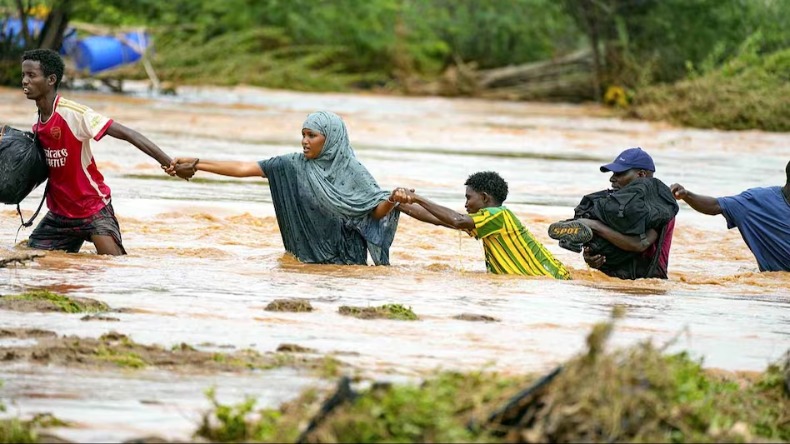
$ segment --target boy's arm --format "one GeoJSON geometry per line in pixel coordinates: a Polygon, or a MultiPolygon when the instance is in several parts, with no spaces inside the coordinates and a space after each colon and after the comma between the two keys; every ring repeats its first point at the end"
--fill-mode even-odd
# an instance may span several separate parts
{"type": "Polygon", "coordinates": [[[433,216],[443,225],[452,228],[466,230],[471,230],[475,228],[474,220],[466,214],[462,214],[443,206],[437,204],[428,199],[421,196],[410,190],[401,188],[396,190],[393,197],[396,201],[407,204],[413,203],[420,206],[433,216]]]}
{"type": "Polygon", "coordinates": [[[417,204],[408,204],[402,203],[398,208],[399,211],[408,215],[420,221],[450,228],[455,228],[438,219],[425,209],[417,204]]]}
{"type": "Polygon", "coordinates": [[[166,154],[155,144],[147,138],[138,132],[117,122],[113,122],[108,128],[106,133],[115,138],[126,141],[133,145],[149,156],[156,160],[164,167],[169,166],[171,162],[171,158],[166,154]]]}

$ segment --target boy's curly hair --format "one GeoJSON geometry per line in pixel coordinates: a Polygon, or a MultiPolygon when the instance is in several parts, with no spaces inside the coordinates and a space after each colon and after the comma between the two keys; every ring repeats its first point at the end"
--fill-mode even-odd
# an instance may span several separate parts
{"type": "Polygon", "coordinates": [[[464,185],[468,186],[478,193],[484,192],[490,195],[501,205],[506,200],[508,193],[508,183],[497,173],[492,171],[476,172],[469,176],[464,185]]]}
{"type": "Polygon", "coordinates": [[[35,49],[24,52],[22,56],[22,61],[30,60],[33,61],[38,61],[44,76],[56,75],[55,89],[57,90],[60,84],[64,74],[65,68],[64,62],[58,53],[52,50],[46,49],[35,49]]]}

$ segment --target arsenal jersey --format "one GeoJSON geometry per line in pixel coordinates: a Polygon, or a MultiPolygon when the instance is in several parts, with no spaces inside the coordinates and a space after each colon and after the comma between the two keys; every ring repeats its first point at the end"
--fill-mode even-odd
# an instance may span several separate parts
{"type": "Polygon", "coordinates": [[[43,148],[49,168],[49,178],[47,204],[50,211],[58,215],[73,218],[85,218],[98,212],[110,202],[110,191],[97,167],[93,157],[91,140],[100,141],[113,121],[87,107],[63,98],[59,95],[55,98],[53,114],[46,122],[39,121],[32,127],[43,148]]]}

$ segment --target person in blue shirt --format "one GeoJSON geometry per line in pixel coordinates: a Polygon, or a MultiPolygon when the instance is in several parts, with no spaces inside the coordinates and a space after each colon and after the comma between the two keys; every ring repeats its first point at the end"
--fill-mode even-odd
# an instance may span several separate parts
{"type": "Polygon", "coordinates": [[[676,199],[685,201],[695,210],[704,214],[713,215],[723,214],[729,228],[738,227],[743,239],[756,258],[760,271],[790,271],[790,161],[786,167],[786,183],[783,187],[779,186],[749,189],[736,196],[715,198],[696,194],[686,189],[681,184],[674,184],[670,187],[676,199]]]}

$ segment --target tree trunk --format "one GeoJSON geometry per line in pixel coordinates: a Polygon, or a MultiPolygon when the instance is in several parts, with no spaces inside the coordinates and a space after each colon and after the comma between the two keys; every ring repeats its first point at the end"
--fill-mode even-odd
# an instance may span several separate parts
{"type": "Polygon", "coordinates": [[[44,49],[51,49],[57,51],[62,45],[64,35],[68,25],[72,4],[72,0],[60,0],[54,4],[47,18],[38,41],[38,47],[44,49]]]}

